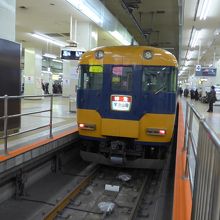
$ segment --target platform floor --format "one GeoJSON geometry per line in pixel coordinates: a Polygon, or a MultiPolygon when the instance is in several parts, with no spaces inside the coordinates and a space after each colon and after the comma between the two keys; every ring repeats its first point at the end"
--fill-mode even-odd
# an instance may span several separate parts
{"type": "MultiPolygon", "coordinates": [[[[53,135],[59,134],[59,133],[76,127],[76,114],[69,111],[69,98],[59,97],[54,97],[53,106],[53,135]]],[[[13,137],[9,137],[8,142],[8,151],[13,150],[32,142],[41,140],[49,137],[49,127],[30,132],[18,135],[13,137]]],[[[41,113],[33,115],[23,116],[21,118],[21,126],[19,130],[20,132],[30,129],[42,126],[49,124],[50,116],[49,112],[44,112],[46,113],[41,113]]],[[[50,108],[50,97],[45,97],[44,99],[32,100],[27,100],[21,99],[21,113],[26,113],[36,111],[46,110],[50,108]]],[[[0,143],[0,155],[4,153],[3,141],[1,138],[0,143]]]]}
{"type": "Polygon", "coordinates": [[[185,114],[186,102],[187,101],[192,104],[193,104],[195,108],[203,118],[205,118],[206,121],[211,128],[215,131],[219,138],[220,138],[220,101],[216,102],[213,107],[213,113],[211,113],[207,112],[208,108],[209,108],[209,104],[200,102],[200,101],[191,100],[190,98],[180,97],[179,96],[179,100],[182,104],[183,108],[184,115],[185,114]]]}

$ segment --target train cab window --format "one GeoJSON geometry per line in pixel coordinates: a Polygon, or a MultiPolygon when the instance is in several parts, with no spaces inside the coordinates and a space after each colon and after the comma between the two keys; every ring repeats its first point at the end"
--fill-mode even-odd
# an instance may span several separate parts
{"type": "Polygon", "coordinates": [[[126,91],[130,91],[132,87],[132,74],[133,70],[131,66],[113,66],[112,69],[112,81],[111,79],[112,90],[126,91]]]}
{"type": "Polygon", "coordinates": [[[176,90],[176,75],[175,68],[171,67],[157,66],[148,66],[150,67],[145,67],[143,68],[142,83],[142,90],[145,92],[151,92],[156,94],[160,92],[175,92],[176,90]]]}
{"type": "Polygon", "coordinates": [[[102,88],[103,78],[103,66],[99,65],[81,65],[79,69],[79,88],[82,89],[86,89],[99,90],[102,88]]]}

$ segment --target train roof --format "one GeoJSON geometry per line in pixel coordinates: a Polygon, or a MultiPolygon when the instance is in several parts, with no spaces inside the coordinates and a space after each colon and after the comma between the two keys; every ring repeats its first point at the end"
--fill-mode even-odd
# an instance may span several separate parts
{"type": "Polygon", "coordinates": [[[176,66],[177,68],[177,61],[174,55],[168,51],[167,51],[163,49],[154,47],[146,46],[112,46],[108,47],[101,47],[95,48],[83,54],[80,60],[80,64],[101,65],[105,64],[126,65],[151,65],[172,66],[176,66]],[[151,54],[152,52],[152,58],[148,59],[144,58],[144,52],[145,52],[149,50],[151,54]],[[103,51],[103,58],[96,58],[95,55],[98,51],[103,51]]]}

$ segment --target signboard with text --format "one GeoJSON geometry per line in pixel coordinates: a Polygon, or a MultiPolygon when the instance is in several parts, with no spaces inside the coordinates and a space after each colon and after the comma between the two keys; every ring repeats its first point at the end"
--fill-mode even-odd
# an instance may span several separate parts
{"type": "Polygon", "coordinates": [[[123,95],[112,95],[111,98],[111,109],[115,111],[130,111],[132,102],[132,98],[131,96],[123,95]]]}
{"type": "Polygon", "coordinates": [[[206,68],[202,67],[201,69],[197,68],[196,69],[195,76],[214,76],[212,77],[216,76],[217,69],[215,68],[208,67],[206,68]]]}

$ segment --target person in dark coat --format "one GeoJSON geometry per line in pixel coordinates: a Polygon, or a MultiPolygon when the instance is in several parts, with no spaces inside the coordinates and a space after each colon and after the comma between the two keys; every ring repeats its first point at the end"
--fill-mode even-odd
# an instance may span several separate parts
{"type": "Polygon", "coordinates": [[[213,86],[211,86],[211,89],[208,95],[209,108],[207,112],[213,112],[213,103],[215,103],[216,99],[217,101],[215,87],[213,86]]]}
{"type": "Polygon", "coordinates": [[[180,86],[179,91],[180,98],[181,96],[182,98],[183,90],[180,86]]]}
{"type": "Polygon", "coordinates": [[[199,94],[197,88],[194,93],[194,97],[197,102],[199,99],[199,94]]]}
{"type": "Polygon", "coordinates": [[[190,95],[191,99],[192,99],[196,98],[194,96],[194,90],[192,88],[190,91],[190,95]]]}
{"type": "Polygon", "coordinates": [[[189,91],[186,87],[184,90],[184,97],[188,97],[189,91]]]}

